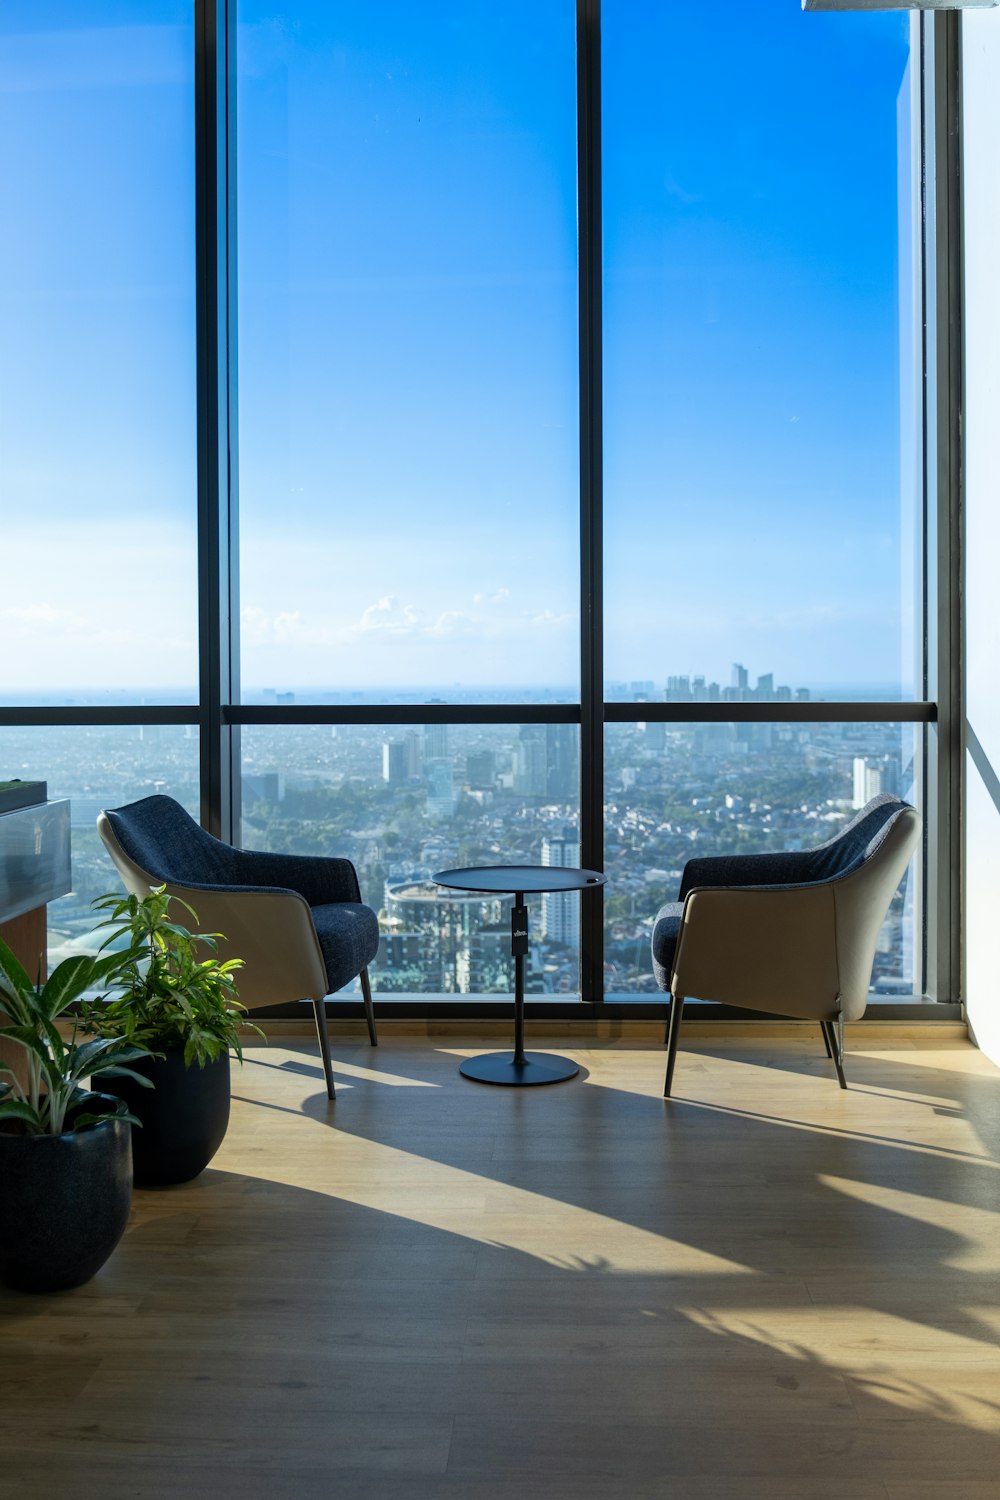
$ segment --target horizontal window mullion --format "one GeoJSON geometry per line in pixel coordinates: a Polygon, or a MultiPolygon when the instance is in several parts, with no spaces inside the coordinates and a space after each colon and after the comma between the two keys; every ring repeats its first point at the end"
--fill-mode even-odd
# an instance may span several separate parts
{"type": "Polygon", "coordinates": [[[929,701],[909,702],[820,701],[804,703],[761,702],[720,703],[622,702],[605,704],[605,721],[611,723],[650,722],[681,723],[774,723],[903,722],[932,723],[937,720],[937,705],[929,701]]]}
{"type": "Polygon", "coordinates": [[[493,724],[579,724],[581,717],[580,704],[527,705],[523,704],[460,705],[424,704],[398,706],[376,705],[323,705],[298,704],[281,706],[229,705],[223,707],[223,722],[234,725],[356,725],[360,726],[453,724],[458,725],[493,724]]]}
{"type": "Polygon", "coordinates": [[[201,716],[197,705],[129,705],[111,708],[88,705],[84,706],[42,707],[0,707],[0,727],[44,727],[162,725],[199,725],[201,716]]]}

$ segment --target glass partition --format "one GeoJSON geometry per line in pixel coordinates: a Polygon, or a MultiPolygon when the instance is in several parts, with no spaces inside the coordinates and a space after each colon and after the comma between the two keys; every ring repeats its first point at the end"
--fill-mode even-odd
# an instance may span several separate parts
{"type": "MultiPolygon", "coordinates": [[[[356,864],[363,900],[379,911],[382,938],[371,976],[375,991],[455,994],[512,992],[509,901],[443,890],[432,882],[435,871],[469,865],[534,863],[579,865],[579,729],[573,724],[502,726],[315,726],[243,728],[243,843],[248,847],[342,856],[356,864]]],[[[574,994],[578,991],[579,894],[546,895],[529,904],[532,932],[526,988],[529,994],[574,994]]]]}
{"type": "Polygon", "coordinates": [[[578,699],[578,480],[575,93],[575,7],[572,1],[419,5],[397,0],[371,5],[325,0],[240,0],[238,33],[239,349],[242,665],[243,701],[266,704],[294,692],[299,702],[518,702],[541,697],[578,699]]]}
{"type": "Polygon", "coordinates": [[[52,705],[193,702],[197,699],[197,610],[194,151],[194,21],[191,0],[9,0],[0,9],[0,189],[8,231],[0,236],[0,504],[3,516],[4,581],[0,625],[4,649],[0,704],[52,705]]]}
{"type": "Polygon", "coordinates": [[[92,937],[97,921],[90,904],[97,896],[122,890],[120,878],[96,831],[97,813],[159,792],[180,802],[195,819],[199,816],[199,741],[196,727],[163,725],[77,726],[0,728],[0,756],[6,777],[46,781],[49,799],[70,799],[72,873],[73,891],[48,906],[48,948],[50,967],[71,953],[92,948],[101,939],[92,937]]]}
{"type": "MultiPolygon", "coordinates": [[[[690,857],[806,849],[830,840],[872,797],[887,791],[919,805],[916,758],[922,735],[910,724],[819,723],[815,724],[717,723],[678,726],[642,722],[606,726],[605,822],[607,890],[605,904],[608,993],[657,993],[651,972],[650,941],[656,913],[664,903],[676,901],[684,864],[690,857]]],[[[920,982],[919,854],[895,896],[878,941],[871,986],[874,997],[909,996],[920,982]]]]}
{"type": "Polygon", "coordinates": [[[608,699],[634,698],[633,683],[671,674],[701,683],[708,701],[895,700],[922,697],[920,599],[921,465],[919,138],[909,17],[897,14],[805,14],[785,0],[688,6],[606,0],[602,7],[604,298],[605,661],[608,699]]]}

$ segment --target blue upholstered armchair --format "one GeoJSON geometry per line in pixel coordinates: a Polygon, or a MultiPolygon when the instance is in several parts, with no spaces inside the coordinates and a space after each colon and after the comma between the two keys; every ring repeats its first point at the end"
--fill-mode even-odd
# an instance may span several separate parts
{"type": "Polygon", "coordinates": [[[157,795],[98,815],[98,829],[127,890],[141,897],[160,884],[194,908],[201,931],[224,933],[218,956],[241,957],[246,963],[239,975],[239,1000],[249,1008],[308,998],[313,1005],[329,1098],[335,1095],[324,997],[360,976],[371,1045],[378,1045],[367,967],[377,952],[379,936],[376,912],[362,903],[356,871],[348,860],[239,850],[210,836],[173,798],[157,795]]]}
{"type": "Polygon", "coordinates": [[[659,910],[652,935],[653,970],[658,987],[672,995],[668,1026],[665,1096],[670,1094],[685,998],[694,997],[791,1017],[817,1020],[842,1088],[847,1088],[843,1067],[843,1022],[859,1019],[866,1009],[877,936],[920,834],[921,818],[909,804],[884,794],[870,801],[835,838],[809,851],[690,859],[683,869],[678,901],[659,910]]]}

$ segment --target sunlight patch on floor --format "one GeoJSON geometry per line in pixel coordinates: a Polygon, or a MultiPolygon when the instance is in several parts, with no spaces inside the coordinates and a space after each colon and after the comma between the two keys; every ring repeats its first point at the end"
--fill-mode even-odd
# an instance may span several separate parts
{"type": "Polygon", "coordinates": [[[880,1215],[891,1213],[934,1227],[956,1247],[950,1251],[944,1245],[940,1257],[940,1265],[968,1271],[991,1269],[995,1264],[997,1240],[1000,1235],[1000,1206],[994,1211],[890,1187],[881,1183],[876,1184],[819,1173],[817,1180],[820,1184],[857,1202],[868,1204],[880,1215]]]}
{"type": "Polygon", "coordinates": [[[337,1157],[332,1183],[327,1185],[321,1157],[303,1141],[294,1170],[271,1175],[264,1164],[256,1177],[302,1188],[354,1205],[482,1243],[519,1252],[560,1268],[574,1270],[596,1267],[608,1273],[726,1276],[759,1274],[752,1267],[588,1209],[392,1147],[323,1128],[328,1153],[332,1135],[337,1157]]]}
{"type": "MultiPolygon", "coordinates": [[[[697,1327],[722,1339],[761,1346],[810,1370],[820,1366],[847,1379],[860,1417],[878,1414],[879,1403],[887,1403],[908,1415],[938,1418],[995,1434],[999,1422],[996,1346],[956,1329],[937,1327],[860,1305],[844,1305],[835,1309],[751,1307],[718,1309],[686,1306],[677,1309],[697,1327]]],[[[999,1317],[996,1307],[971,1310],[990,1329],[999,1317]]]]}

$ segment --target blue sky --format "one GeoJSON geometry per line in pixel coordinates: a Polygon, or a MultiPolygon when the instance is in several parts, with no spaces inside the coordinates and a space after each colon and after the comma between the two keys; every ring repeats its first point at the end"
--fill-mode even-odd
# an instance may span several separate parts
{"type": "MultiPolygon", "coordinates": [[[[517,4],[242,3],[239,52],[241,595],[246,689],[432,684],[573,686],[578,650],[575,82],[573,7],[562,0],[517,4]]],[[[908,56],[903,16],[803,16],[794,0],[727,1],[698,9],[661,0],[604,3],[606,675],[627,680],[699,671],[726,680],[733,659],[792,683],[897,684],[907,655],[900,479],[897,102],[908,56]]],[[[0,607],[0,624],[29,680],[172,687],[194,679],[194,420],[192,123],[189,7],[168,3],[30,5],[22,0],[0,14],[0,163],[22,232],[0,243],[7,353],[0,355],[0,482],[8,543],[25,561],[0,607]],[[103,568],[126,593],[112,611],[85,583],[103,568]],[[32,564],[43,528],[50,559],[42,588],[32,564]]]]}

